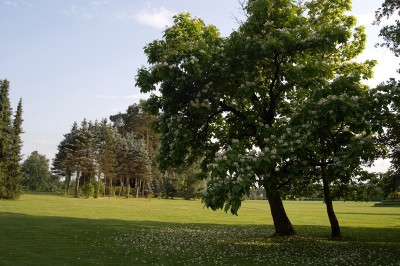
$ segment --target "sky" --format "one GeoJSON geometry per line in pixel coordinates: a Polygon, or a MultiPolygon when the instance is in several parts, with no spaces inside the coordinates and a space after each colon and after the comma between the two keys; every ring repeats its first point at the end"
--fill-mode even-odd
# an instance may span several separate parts
{"type": "MultiPolygon", "coordinates": [[[[10,83],[10,100],[15,111],[19,98],[23,100],[24,120],[23,127],[25,132],[22,137],[24,144],[22,151],[25,157],[35,150],[52,160],[57,151],[57,147],[64,135],[69,132],[74,122],[80,123],[84,118],[94,121],[125,111],[130,104],[137,103],[140,98],[146,98],[135,85],[136,70],[147,63],[143,49],[145,45],[156,39],[161,39],[166,26],[171,25],[173,15],[184,11],[203,19],[205,23],[217,26],[223,36],[227,36],[238,26],[236,18],[241,18],[239,0],[152,0],[148,1],[134,0],[0,0],[0,79],[8,79],[10,83]]],[[[399,62],[386,48],[375,48],[375,44],[381,41],[378,37],[380,27],[371,25],[375,13],[384,0],[353,0],[353,9],[351,13],[356,16],[360,25],[365,25],[368,37],[366,50],[357,60],[373,59],[378,60],[374,78],[365,83],[373,86],[391,77],[395,77],[399,62]]],[[[383,169],[388,164],[378,160],[375,167],[383,169]]]]}

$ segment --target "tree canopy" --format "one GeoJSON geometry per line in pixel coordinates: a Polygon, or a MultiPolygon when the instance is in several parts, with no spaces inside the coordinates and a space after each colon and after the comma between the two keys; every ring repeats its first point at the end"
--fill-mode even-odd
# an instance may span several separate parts
{"type": "Polygon", "coordinates": [[[351,172],[350,156],[352,161],[359,163],[363,152],[344,155],[349,145],[363,138],[362,144],[371,145],[370,136],[361,134],[366,130],[367,122],[362,124],[351,118],[356,112],[359,117],[363,115],[367,106],[364,102],[366,91],[360,80],[372,77],[373,60],[359,63],[352,60],[364,50],[366,36],[362,26],[356,27],[356,19],[347,13],[351,8],[351,1],[334,1],[320,0],[308,2],[299,2],[287,0],[251,0],[243,7],[247,18],[228,38],[222,38],[215,27],[185,13],[175,16],[174,25],[164,31],[164,37],[147,45],[144,50],[149,66],[138,70],[136,84],[146,93],[155,91],[147,102],[148,111],[159,116],[154,128],[161,134],[161,144],[159,156],[160,166],[165,169],[190,164],[200,160],[204,177],[208,180],[206,193],[203,198],[205,205],[214,209],[224,208],[236,215],[244,195],[248,194],[251,187],[265,187],[277,235],[289,235],[295,232],[285,212],[278,190],[292,182],[297,177],[325,164],[336,170],[346,164],[346,169],[351,172]]]}
{"type": "Polygon", "coordinates": [[[21,170],[23,177],[23,185],[28,189],[36,190],[41,191],[46,191],[50,189],[51,174],[49,167],[49,159],[47,159],[45,155],[40,154],[38,151],[33,151],[22,164],[21,170]]]}

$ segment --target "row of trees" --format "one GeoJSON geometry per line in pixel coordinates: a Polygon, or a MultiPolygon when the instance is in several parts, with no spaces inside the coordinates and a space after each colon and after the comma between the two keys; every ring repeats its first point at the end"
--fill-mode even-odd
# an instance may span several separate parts
{"type": "Polygon", "coordinates": [[[14,115],[10,104],[9,93],[9,80],[0,80],[0,199],[15,199],[19,197],[22,191],[21,180],[21,165],[20,167],[22,140],[21,142],[22,126],[22,100],[21,98],[18,104],[17,109],[14,115]]]}
{"type": "Polygon", "coordinates": [[[71,181],[75,180],[74,196],[79,197],[81,187],[83,193],[87,196],[93,196],[106,195],[110,196],[119,195],[141,197],[154,195],[158,197],[167,197],[182,196],[186,198],[192,198],[197,196],[200,182],[191,177],[185,177],[192,169],[177,173],[171,169],[163,175],[159,172],[155,157],[159,142],[157,135],[150,130],[150,124],[154,118],[142,111],[141,104],[130,105],[127,112],[110,116],[111,123],[105,119],[100,122],[89,122],[85,120],[79,125],[75,123],[69,133],[65,135],[58,147],[58,151],[53,162],[53,171],[57,176],[65,178],[65,194],[69,193],[71,181]]]}
{"type": "Polygon", "coordinates": [[[351,0],[325,0],[303,1],[281,0],[249,0],[244,5],[245,20],[228,38],[222,38],[217,28],[185,13],[176,16],[173,26],[165,30],[163,39],[148,44],[144,49],[149,65],[138,70],[136,84],[145,93],[159,91],[152,94],[146,105],[147,110],[158,118],[154,125],[161,139],[158,157],[161,169],[186,167],[197,163],[201,165],[203,179],[208,180],[203,203],[214,210],[222,208],[237,214],[244,196],[248,195],[251,188],[264,188],[269,204],[277,235],[291,235],[295,233],[281,200],[281,194],[289,192],[293,195],[316,184],[322,187],[333,238],[341,238],[340,227],[333,208],[331,186],[346,188],[350,184],[368,182],[371,176],[361,168],[387,153],[387,147],[392,147],[391,154],[395,154],[396,146],[391,141],[399,140],[393,134],[398,134],[399,90],[397,84],[384,84],[371,90],[361,82],[372,77],[375,61],[357,62],[353,60],[364,50],[366,37],[363,26],[356,26],[356,18],[350,15],[351,0]]]}
{"type": "MultiPolygon", "coordinates": [[[[131,133],[121,134],[104,119],[100,123],[83,121],[79,127],[76,122],[73,126],[71,130],[65,137],[58,147],[58,151],[53,162],[53,170],[57,175],[65,177],[65,191],[68,193],[72,177],[75,177],[75,197],[79,196],[80,186],[91,184],[96,184],[96,180],[102,182],[105,187],[104,192],[110,196],[114,196],[116,183],[125,188],[126,194],[129,195],[131,186],[131,182],[130,178],[134,176],[135,180],[136,196],[140,193],[145,193],[145,186],[150,184],[151,163],[146,145],[143,140],[139,140],[131,133]]],[[[97,185],[95,190],[97,190],[103,185],[97,185]]],[[[98,195],[98,191],[94,192],[98,195]]]]}

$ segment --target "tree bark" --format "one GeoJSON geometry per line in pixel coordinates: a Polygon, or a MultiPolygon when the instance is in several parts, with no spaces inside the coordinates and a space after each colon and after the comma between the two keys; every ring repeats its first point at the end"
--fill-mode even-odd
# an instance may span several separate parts
{"type": "Polygon", "coordinates": [[[109,179],[109,191],[108,196],[110,197],[114,197],[115,193],[112,192],[113,187],[112,186],[112,177],[110,174],[109,179]]]}
{"type": "Polygon", "coordinates": [[[282,201],[278,192],[277,191],[275,192],[266,192],[267,198],[268,199],[274,224],[275,228],[275,235],[282,236],[288,236],[295,235],[295,231],[287,215],[283,205],[282,201]]]}
{"type": "Polygon", "coordinates": [[[124,185],[124,179],[122,176],[120,179],[120,186],[119,193],[118,197],[121,197],[123,191],[124,185]]]}
{"type": "Polygon", "coordinates": [[[325,174],[324,167],[322,167],[321,171],[321,175],[323,183],[323,188],[325,204],[326,204],[327,212],[331,227],[331,238],[334,239],[340,239],[342,238],[340,226],[337,218],[334,211],[333,206],[332,199],[330,195],[330,190],[329,183],[325,174]]]}
{"type": "Polygon", "coordinates": [[[71,173],[68,172],[66,176],[65,185],[65,194],[67,197],[69,193],[70,183],[71,177],[71,173]]]}
{"type": "Polygon", "coordinates": [[[138,178],[135,178],[135,198],[138,198],[139,196],[139,182],[138,178]]]}
{"type": "Polygon", "coordinates": [[[77,171],[76,177],[75,192],[74,197],[77,198],[79,197],[79,189],[80,175],[80,171],[77,171]]]}
{"type": "Polygon", "coordinates": [[[126,177],[126,197],[129,198],[130,192],[130,177],[126,177]]]}

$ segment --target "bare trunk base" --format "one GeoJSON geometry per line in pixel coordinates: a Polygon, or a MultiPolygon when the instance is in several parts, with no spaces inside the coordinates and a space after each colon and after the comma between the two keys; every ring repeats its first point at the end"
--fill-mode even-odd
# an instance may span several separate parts
{"type": "Polygon", "coordinates": [[[324,175],[322,178],[323,184],[324,198],[327,210],[327,212],[331,227],[331,239],[337,240],[341,240],[342,236],[340,226],[337,218],[334,211],[333,206],[332,199],[330,195],[330,189],[329,184],[324,175]]]}
{"type": "Polygon", "coordinates": [[[295,235],[295,231],[287,215],[283,205],[282,201],[278,192],[272,193],[267,192],[267,198],[269,202],[270,207],[273,220],[275,228],[275,235],[280,236],[288,236],[295,235]]]}

